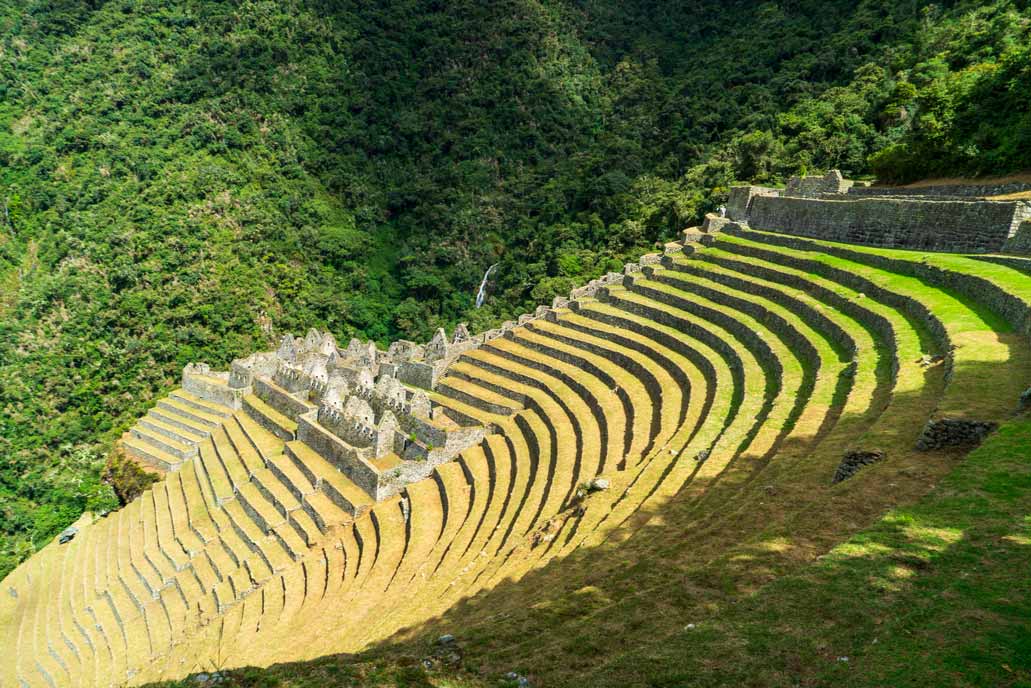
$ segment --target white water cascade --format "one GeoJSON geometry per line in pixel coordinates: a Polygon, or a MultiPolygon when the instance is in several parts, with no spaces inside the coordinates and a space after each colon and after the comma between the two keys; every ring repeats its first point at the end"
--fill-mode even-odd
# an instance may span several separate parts
{"type": "Polygon", "coordinates": [[[476,298],[475,307],[480,309],[485,299],[485,288],[490,275],[494,271],[497,266],[496,262],[488,268],[485,273],[481,282],[476,298]]]}

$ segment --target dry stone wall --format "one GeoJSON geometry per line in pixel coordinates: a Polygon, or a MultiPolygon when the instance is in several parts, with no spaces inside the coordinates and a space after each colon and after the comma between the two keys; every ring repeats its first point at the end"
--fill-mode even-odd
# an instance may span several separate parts
{"type": "Polygon", "coordinates": [[[1031,191],[1031,182],[1008,182],[991,184],[935,185],[915,187],[891,187],[855,186],[849,189],[848,194],[856,196],[929,196],[979,198],[989,198],[995,196],[1006,195],[1031,191]]]}
{"type": "Polygon", "coordinates": [[[892,248],[969,253],[1014,253],[1031,254],[1031,202],[1010,200],[986,200],[979,198],[987,193],[1006,190],[1000,187],[936,187],[890,190],[859,187],[834,171],[822,177],[793,178],[783,191],[759,187],[735,187],[731,190],[728,212],[732,220],[745,222],[753,228],[826,240],[892,248]]]}
{"type": "MultiPolygon", "coordinates": [[[[640,272],[645,265],[658,265],[662,256],[650,253],[618,273],[612,272],[572,291],[567,297],[556,297],[550,307],[542,305],[495,329],[473,336],[462,323],[449,338],[441,328],[427,344],[397,340],[384,352],[371,343],[352,339],[346,348],[339,347],[332,335],[312,330],[303,338],[284,335],[276,351],[260,352],[233,362],[228,372],[216,372],[204,363],[189,364],[183,369],[182,388],[208,402],[243,411],[282,440],[298,440],[334,465],[343,475],[377,501],[398,493],[408,484],[428,477],[436,466],[453,459],[463,450],[479,443],[496,429],[457,409],[431,401],[429,394],[435,390],[462,402],[463,392],[440,382],[452,364],[464,354],[499,337],[512,337],[514,329],[540,319],[553,319],[557,310],[576,306],[578,299],[593,299],[607,287],[623,283],[625,276],[640,272]]],[[[465,399],[467,403],[482,407],[483,400],[465,399]]],[[[705,229],[697,229],[697,240],[707,235],[705,229]]],[[[682,249],[679,243],[667,247],[667,251],[682,249]]],[[[492,411],[501,414],[511,410],[499,407],[492,411]]]]}
{"type": "Polygon", "coordinates": [[[749,224],[755,228],[835,241],[887,247],[970,253],[1001,252],[1017,226],[1023,204],[1015,202],[982,202],[879,198],[848,200],[762,196],[754,199],[749,216],[749,224]]]}

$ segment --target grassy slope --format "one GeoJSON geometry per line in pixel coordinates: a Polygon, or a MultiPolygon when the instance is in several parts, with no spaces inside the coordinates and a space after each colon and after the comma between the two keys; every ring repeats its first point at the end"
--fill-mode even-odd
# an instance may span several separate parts
{"type": "MultiPolygon", "coordinates": [[[[652,644],[593,675],[585,675],[578,685],[705,686],[974,686],[1031,687],[1031,573],[1031,425],[1031,416],[1025,415],[1008,422],[944,478],[927,496],[910,506],[897,508],[800,572],[778,579],[690,628],[691,619],[661,621],[671,632],[655,636],[652,644]]],[[[328,657],[311,662],[230,671],[228,686],[505,686],[497,678],[450,671],[424,673],[417,664],[420,657],[430,654],[430,648],[410,644],[400,651],[387,649],[363,656],[328,657]]],[[[553,628],[524,630],[543,638],[564,632],[560,623],[553,628]]],[[[532,642],[522,663],[532,670],[534,662],[532,642]]],[[[475,665],[479,658],[469,654],[465,663],[475,665]]]]}
{"type": "Polygon", "coordinates": [[[1031,546],[1031,419],[1027,416],[1005,424],[999,432],[956,467],[928,496],[912,506],[895,509],[883,517],[876,526],[858,534],[800,573],[774,582],[719,617],[669,637],[613,672],[656,686],[690,685],[985,686],[1031,686],[1031,571],[1027,567],[1031,546]]]}

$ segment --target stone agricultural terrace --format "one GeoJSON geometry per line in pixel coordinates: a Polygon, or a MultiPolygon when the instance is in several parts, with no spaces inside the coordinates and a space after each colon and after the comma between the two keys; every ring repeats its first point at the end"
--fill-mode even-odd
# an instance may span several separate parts
{"type": "MultiPolygon", "coordinates": [[[[1019,245],[1028,223],[1015,224],[1021,205],[952,197],[876,197],[833,176],[795,180],[783,193],[755,187],[734,188],[729,219],[712,216],[678,241],[492,332],[472,337],[462,326],[423,345],[397,341],[385,351],[354,340],[343,349],[325,332],[283,338],[278,349],[234,361],[227,372],[187,365],[180,388],[161,400],[123,439],[127,450],[165,472],[162,479],[118,513],[83,516],[70,543],[50,543],[3,580],[0,605],[0,686],[134,686],[218,667],[260,666],[358,650],[410,635],[441,618],[460,619],[455,631],[489,637],[498,623],[519,631],[537,657],[555,650],[522,621],[533,609],[560,615],[609,571],[632,568],[635,554],[624,542],[661,544],[665,565],[646,570],[647,586],[624,595],[703,594],[683,572],[716,561],[761,575],[781,575],[810,561],[943,473],[1020,406],[1031,381],[1031,258],[980,254],[1019,245]],[[751,563],[772,528],[806,528],[805,549],[772,573],[751,563]],[[511,588],[568,562],[567,583],[511,588]],[[916,245],[979,255],[898,250],[916,245]],[[957,202],[970,211],[952,221],[957,202]]],[[[584,623],[612,624],[633,612],[600,610],[584,623]]],[[[522,646],[492,648],[502,662],[526,656],[522,646]]]]}
{"type": "Polygon", "coordinates": [[[324,490],[336,505],[353,515],[369,503],[397,494],[405,484],[426,478],[435,466],[453,458],[461,451],[479,442],[494,429],[461,411],[461,394],[448,385],[437,387],[441,375],[460,355],[499,335],[501,330],[472,338],[464,325],[459,325],[449,341],[441,329],[426,346],[400,340],[382,352],[372,344],[352,340],[346,349],[340,349],[331,334],[311,330],[304,339],[286,335],[275,352],[261,352],[233,362],[229,371],[214,372],[205,364],[189,364],[183,370],[182,387],[163,400],[122,438],[127,452],[161,470],[175,470],[194,457],[224,452],[237,445],[254,425],[286,442],[286,453],[301,465],[300,455],[316,454],[333,467],[334,481],[324,483],[324,490]],[[234,433],[219,431],[219,420],[231,416],[234,433]]]}

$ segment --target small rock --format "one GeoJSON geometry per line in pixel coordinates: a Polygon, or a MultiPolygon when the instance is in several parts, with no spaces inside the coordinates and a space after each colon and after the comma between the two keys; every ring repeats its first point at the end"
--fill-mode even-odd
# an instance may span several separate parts
{"type": "Polygon", "coordinates": [[[201,673],[194,676],[194,681],[197,683],[206,683],[209,679],[209,675],[205,673],[201,673]]]}
{"type": "Polygon", "coordinates": [[[426,658],[422,660],[422,665],[424,669],[429,670],[433,668],[433,662],[430,658],[426,658]]]}
{"type": "Polygon", "coordinates": [[[70,541],[75,537],[78,532],[78,528],[74,526],[70,526],[60,533],[59,538],[59,544],[64,544],[70,541]]]}
{"type": "Polygon", "coordinates": [[[700,463],[703,462],[709,458],[710,450],[705,449],[697,453],[694,460],[700,463]]]}
{"type": "Polygon", "coordinates": [[[445,634],[440,636],[437,640],[437,645],[447,645],[452,644],[457,641],[454,635],[450,634],[445,634]]]}
{"type": "Polygon", "coordinates": [[[592,493],[609,489],[610,483],[608,479],[596,477],[589,482],[588,491],[592,493]]]}
{"type": "Polygon", "coordinates": [[[692,630],[696,628],[696,626],[694,623],[690,623],[686,625],[685,630],[692,630]]]}
{"type": "Polygon", "coordinates": [[[848,663],[849,661],[849,657],[845,656],[841,656],[837,658],[837,661],[843,663],[848,663]]]}
{"type": "Polygon", "coordinates": [[[863,467],[882,461],[885,457],[885,452],[881,450],[854,450],[846,453],[838,467],[832,480],[832,484],[836,484],[853,476],[863,467]]]}

